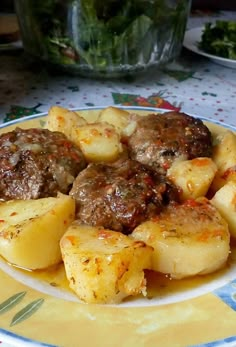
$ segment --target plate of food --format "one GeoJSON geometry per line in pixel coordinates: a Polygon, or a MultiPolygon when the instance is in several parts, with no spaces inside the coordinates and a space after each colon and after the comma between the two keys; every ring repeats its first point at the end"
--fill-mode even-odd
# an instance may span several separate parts
{"type": "Polygon", "coordinates": [[[233,127],[184,113],[153,108],[104,106],[71,110],[53,105],[47,114],[34,115],[2,125],[0,129],[0,199],[0,339],[14,346],[120,346],[156,346],[157,342],[161,346],[233,346],[236,342],[236,218],[235,207],[236,185],[236,135],[233,127]]]}
{"type": "Polygon", "coordinates": [[[208,23],[203,27],[192,28],[192,29],[186,31],[183,43],[183,46],[193,52],[206,57],[215,63],[231,68],[236,68],[236,48],[235,39],[236,27],[235,22],[231,21],[216,21],[216,24],[208,23]]]}

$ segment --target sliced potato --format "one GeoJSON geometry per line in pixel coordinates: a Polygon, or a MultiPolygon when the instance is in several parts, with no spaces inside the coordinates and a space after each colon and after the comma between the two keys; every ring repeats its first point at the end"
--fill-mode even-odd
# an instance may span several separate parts
{"type": "Polygon", "coordinates": [[[210,189],[211,196],[212,196],[226,184],[231,181],[236,182],[236,166],[230,168],[225,171],[221,170],[223,169],[218,169],[211,184],[210,189]]]}
{"type": "Polygon", "coordinates": [[[170,206],[154,220],[150,220],[141,224],[132,232],[131,237],[137,240],[141,240],[154,248],[152,265],[154,270],[163,273],[168,274],[173,278],[178,279],[195,275],[211,273],[224,266],[228,257],[230,248],[229,245],[230,238],[227,224],[216,209],[206,198],[198,200],[190,200],[181,205],[174,206],[170,206]]]}
{"type": "Polygon", "coordinates": [[[180,188],[180,196],[183,201],[187,199],[200,197],[205,196],[213,180],[217,170],[217,166],[216,165],[211,158],[205,157],[197,158],[191,160],[179,161],[174,162],[170,169],[168,170],[167,175],[175,184],[176,186],[180,188]]]}
{"type": "Polygon", "coordinates": [[[98,118],[98,122],[105,122],[114,126],[116,130],[121,136],[122,137],[131,135],[134,130],[135,130],[136,126],[136,122],[135,122],[131,120],[129,112],[126,111],[122,109],[120,109],[116,107],[111,106],[106,108],[101,111],[98,118]]]}
{"type": "Polygon", "coordinates": [[[146,296],[146,281],[144,275],[143,269],[150,268],[152,248],[139,241],[132,240],[127,236],[121,233],[90,226],[80,225],[74,221],[62,238],[60,243],[67,276],[70,286],[75,292],[81,300],[87,303],[118,303],[124,298],[131,295],[136,295],[140,293],[146,296]]]}
{"type": "Polygon", "coordinates": [[[216,143],[213,147],[213,151],[212,158],[216,164],[218,168],[222,168],[225,170],[235,165],[236,165],[236,135],[232,131],[228,130],[224,132],[223,132],[217,136],[215,141],[216,143]]]}
{"type": "Polygon", "coordinates": [[[76,112],[68,110],[68,109],[57,106],[52,106],[49,110],[47,118],[46,127],[47,128],[52,131],[58,131],[63,133],[71,140],[73,136],[72,135],[72,134],[77,127],[87,124],[87,123],[84,118],[80,117],[76,112]]]}
{"type": "Polygon", "coordinates": [[[236,182],[232,181],[228,181],[221,189],[219,189],[211,200],[211,202],[218,210],[228,223],[230,232],[233,237],[236,238],[236,182]]]}
{"type": "Polygon", "coordinates": [[[44,198],[36,200],[14,200],[6,202],[0,204],[0,214],[1,218],[0,227],[0,255],[6,259],[10,263],[22,268],[31,269],[42,269],[58,263],[62,260],[59,243],[60,239],[70,224],[74,220],[75,212],[75,202],[71,197],[61,194],[57,197],[44,198]]]}
{"type": "Polygon", "coordinates": [[[213,148],[213,152],[212,159],[216,163],[218,170],[212,183],[211,189],[214,193],[230,180],[235,180],[236,172],[236,135],[232,131],[228,130],[217,136],[215,141],[216,143],[213,148]]]}
{"type": "Polygon", "coordinates": [[[111,162],[117,159],[123,149],[120,141],[120,137],[113,126],[109,124],[105,123],[94,123],[78,127],[75,131],[73,135],[73,140],[81,149],[85,157],[88,162],[96,162],[100,161],[111,162]]]}

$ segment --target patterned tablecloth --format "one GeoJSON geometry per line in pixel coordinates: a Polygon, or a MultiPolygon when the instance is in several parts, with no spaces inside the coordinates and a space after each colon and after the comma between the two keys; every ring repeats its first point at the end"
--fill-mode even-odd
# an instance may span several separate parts
{"type": "MultiPolygon", "coordinates": [[[[43,68],[39,70],[38,66],[28,64],[22,49],[0,50],[0,124],[11,120],[36,113],[47,112],[51,105],[59,105],[69,108],[90,106],[127,105],[146,106],[170,109],[180,109],[185,112],[227,123],[236,126],[236,69],[228,68],[214,63],[208,59],[193,53],[183,48],[181,55],[178,60],[160,71],[150,71],[141,76],[135,78],[112,80],[93,80],[65,75],[50,75],[43,68]]],[[[213,21],[220,18],[236,20],[236,12],[205,13],[197,11],[191,14],[187,25],[188,29],[201,26],[206,22],[213,21]]],[[[4,342],[0,342],[0,347],[10,347],[4,342]]]]}
{"type": "MultiPolygon", "coordinates": [[[[208,59],[183,49],[182,53],[179,59],[162,70],[151,71],[142,76],[133,79],[105,80],[93,80],[65,75],[49,75],[43,68],[39,71],[39,66],[28,65],[22,50],[0,51],[0,122],[6,122],[12,119],[35,113],[48,111],[50,105],[59,105],[70,108],[86,106],[123,105],[134,105],[176,109],[180,108],[186,112],[218,120],[236,126],[235,109],[236,85],[236,69],[227,68],[214,63],[208,59]]],[[[196,13],[191,15],[188,24],[188,29],[201,26],[208,21],[214,21],[219,18],[230,18],[236,20],[236,12],[208,13],[196,13]]]]}

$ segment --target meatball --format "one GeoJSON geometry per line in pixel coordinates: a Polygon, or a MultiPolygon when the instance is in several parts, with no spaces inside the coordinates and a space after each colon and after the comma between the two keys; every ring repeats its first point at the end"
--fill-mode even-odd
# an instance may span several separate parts
{"type": "Polygon", "coordinates": [[[161,115],[152,114],[142,117],[135,115],[132,116],[137,124],[135,131],[130,137],[126,139],[129,151],[129,157],[151,167],[156,170],[157,170],[164,174],[176,158],[185,160],[199,157],[210,156],[212,152],[212,141],[211,134],[209,130],[200,119],[195,118],[184,113],[174,112],[167,112],[161,115]]]}
{"type": "Polygon", "coordinates": [[[68,193],[77,174],[87,166],[81,150],[68,140],[64,134],[57,132],[52,132],[46,129],[26,129],[16,128],[15,130],[0,135],[0,199],[4,200],[17,199],[35,199],[44,197],[55,196],[59,192],[64,193],[68,193]]]}
{"type": "Polygon", "coordinates": [[[82,223],[96,226],[100,226],[127,234],[131,232],[135,227],[148,218],[160,213],[163,207],[171,201],[178,201],[178,193],[176,188],[165,177],[147,168],[139,162],[128,159],[118,165],[108,165],[100,163],[92,163],[78,175],[69,194],[74,197],[77,203],[77,214],[76,218],[82,223]]]}

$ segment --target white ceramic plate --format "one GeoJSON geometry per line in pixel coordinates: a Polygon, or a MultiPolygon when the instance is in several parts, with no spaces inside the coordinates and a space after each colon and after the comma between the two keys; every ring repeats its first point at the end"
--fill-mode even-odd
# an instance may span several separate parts
{"type": "MultiPolygon", "coordinates": [[[[230,264],[223,271],[206,277],[182,280],[178,282],[163,279],[152,287],[148,300],[138,297],[118,305],[87,305],[80,302],[74,294],[63,286],[64,270],[52,274],[44,273],[37,276],[15,269],[0,259],[0,339],[12,346],[25,347],[59,346],[70,347],[84,346],[89,347],[153,347],[160,346],[171,347],[175,346],[202,347],[236,346],[236,245],[232,250],[230,264]]],[[[11,130],[18,126],[25,128],[45,126],[45,114],[38,114],[9,122],[0,127],[0,133],[11,130]]],[[[91,120],[95,119],[103,107],[82,108],[77,111],[91,120]]],[[[122,107],[128,110],[142,114],[166,112],[166,110],[142,107],[122,107]]],[[[233,127],[203,119],[210,124],[211,130],[222,132],[225,128],[236,131],[233,127]]]]}
{"type": "Polygon", "coordinates": [[[204,27],[197,27],[199,28],[194,28],[186,31],[183,43],[183,46],[193,52],[200,55],[208,58],[215,63],[222,65],[226,67],[236,69],[236,60],[229,59],[209,54],[203,51],[198,48],[198,43],[200,42],[202,33],[203,33],[204,27]]]}

